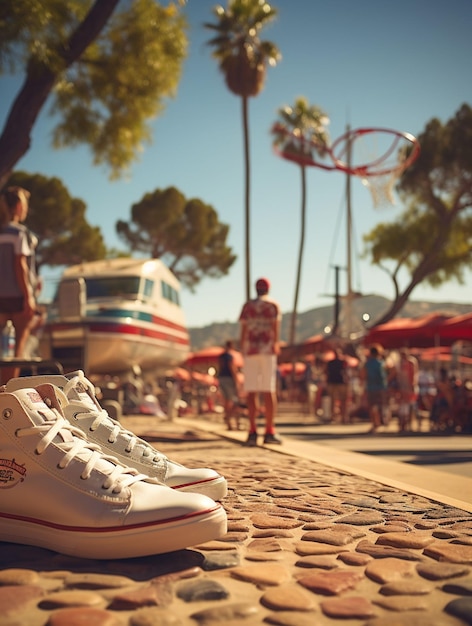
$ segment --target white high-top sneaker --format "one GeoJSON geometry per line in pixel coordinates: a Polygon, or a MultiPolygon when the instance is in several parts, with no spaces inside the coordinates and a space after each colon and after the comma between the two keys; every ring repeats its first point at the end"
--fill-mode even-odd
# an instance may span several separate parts
{"type": "Polygon", "coordinates": [[[170,552],[221,537],[226,531],[226,514],[222,506],[204,495],[177,491],[118,462],[116,458],[105,455],[98,445],[88,442],[82,431],[71,425],[55,402],[55,390],[50,384],[0,394],[0,541],[38,546],[73,556],[100,559],[128,558],[170,552]]]}
{"type": "Polygon", "coordinates": [[[131,432],[125,429],[102,408],[96,398],[93,384],[87,379],[81,370],[64,376],[60,375],[48,375],[24,377],[10,379],[6,385],[6,391],[13,391],[25,387],[35,387],[39,384],[49,383],[60,389],[64,395],[59,397],[65,417],[74,425],[81,429],[90,441],[99,445],[106,453],[117,457],[121,463],[131,466],[177,490],[199,493],[220,501],[227,493],[227,483],[225,478],[212,469],[204,468],[188,468],[168,458],[148,443],[131,432]]]}

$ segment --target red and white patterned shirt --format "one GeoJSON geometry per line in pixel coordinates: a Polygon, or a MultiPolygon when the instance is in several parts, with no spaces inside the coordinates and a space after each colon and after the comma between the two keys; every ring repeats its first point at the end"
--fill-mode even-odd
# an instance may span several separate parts
{"type": "Polygon", "coordinates": [[[243,334],[244,340],[241,350],[244,355],[265,354],[276,354],[277,328],[281,315],[279,305],[273,300],[266,295],[262,295],[245,303],[242,309],[239,319],[240,323],[244,326],[243,334]]]}

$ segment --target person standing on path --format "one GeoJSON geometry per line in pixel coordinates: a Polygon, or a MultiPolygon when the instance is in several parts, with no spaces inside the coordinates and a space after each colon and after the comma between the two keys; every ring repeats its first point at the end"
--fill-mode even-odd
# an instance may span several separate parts
{"type": "Polygon", "coordinates": [[[414,356],[410,355],[407,349],[400,350],[400,359],[397,365],[396,378],[398,386],[398,408],[399,432],[404,432],[411,429],[412,419],[416,411],[416,406],[418,395],[418,361],[414,356]]]}
{"type": "Polygon", "coordinates": [[[275,433],[275,417],[277,406],[276,386],[277,374],[277,357],[280,348],[279,343],[281,315],[280,308],[277,302],[269,297],[270,283],[266,278],[259,278],[256,283],[257,298],[248,301],[244,304],[239,317],[241,332],[240,342],[244,360],[243,368],[244,380],[244,390],[247,395],[247,401],[249,420],[249,431],[246,445],[257,446],[257,418],[259,411],[258,397],[262,394],[264,407],[265,425],[264,443],[275,444],[282,444],[282,440],[275,433]]]}
{"type": "Polygon", "coordinates": [[[385,407],[387,384],[387,374],[385,365],[376,346],[370,348],[369,355],[362,370],[362,378],[364,382],[366,398],[371,426],[370,433],[375,433],[382,422],[383,414],[385,407]]]}
{"type": "MultiPolygon", "coordinates": [[[[233,419],[235,411],[235,405],[238,400],[238,390],[237,371],[234,361],[234,357],[231,351],[233,346],[231,340],[226,341],[224,350],[218,358],[218,378],[220,390],[224,401],[224,418],[228,430],[234,430],[233,423],[233,419]]],[[[239,429],[239,420],[236,420],[236,429],[239,429]]]]}
{"type": "MultiPolygon", "coordinates": [[[[15,356],[19,358],[23,357],[26,345],[32,329],[36,324],[38,310],[36,299],[40,285],[35,266],[35,249],[37,245],[37,238],[21,223],[26,220],[28,209],[29,192],[21,187],[8,187],[0,192],[0,264],[2,275],[0,283],[0,333],[10,319],[15,329],[15,356]]],[[[19,376],[19,367],[5,367],[0,374],[1,381],[5,384],[10,378],[19,376]]]]}
{"type": "Polygon", "coordinates": [[[335,349],[333,358],[326,363],[326,375],[327,391],[331,401],[331,413],[333,417],[337,406],[339,409],[340,421],[343,425],[349,422],[347,411],[348,386],[347,381],[347,364],[340,351],[335,349]]]}

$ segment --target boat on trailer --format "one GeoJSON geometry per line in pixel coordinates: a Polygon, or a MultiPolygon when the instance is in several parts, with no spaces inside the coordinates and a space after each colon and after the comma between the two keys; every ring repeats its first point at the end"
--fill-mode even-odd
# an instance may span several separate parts
{"type": "Polygon", "coordinates": [[[151,372],[154,376],[183,362],[189,353],[189,336],[180,302],[180,283],[173,273],[158,259],[139,260],[132,258],[119,258],[84,263],[67,268],[59,281],[54,299],[49,308],[40,344],[43,358],[53,358],[62,363],[65,371],[83,368],[88,376],[117,376],[123,378],[126,374],[151,372]]]}

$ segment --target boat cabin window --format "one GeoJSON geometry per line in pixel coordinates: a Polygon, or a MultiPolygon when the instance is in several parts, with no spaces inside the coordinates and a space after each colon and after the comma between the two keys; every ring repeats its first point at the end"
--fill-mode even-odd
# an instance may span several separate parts
{"type": "Polygon", "coordinates": [[[179,294],[177,290],[170,285],[164,281],[161,281],[161,289],[162,297],[178,305],[180,304],[179,294]]]}
{"type": "MultiPolygon", "coordinates": [[[[152,299],[154,287],[154,281],[146,277],[141,283],[142,288],[140,292],[140,284],[141,278],[125,276],[124,277],[100,278],[86,279],[87,299],[107,297],[117,297],[133,299],[140,299],[145,302],[152,299]]],[[[163,297],[175,304],[179,305],[179,292],[165,281],[161,281],[161,292],[163,297]]]]}
{"type": "MultiPolygon", "coordinates": [[[[95,278],[89,277],[85,278],[86,294],[87,301],[97,299],[117,298],[133,300],[140,300],[144,302],[152,300],[155,282],[148,278],[142,279],[138,276],[122,276],[120,277],[105,277],[95,278]]],[[[164,281],[161,281],[161,294],[163,298],[175,304],[180,305],[179,292],[173,287],[164,281]]],[[[57,291],[54,298],[54,302],[57,303],[57,291]]]]}
{"type": "Polygon", "coordinates": [[[143,299],[146,300],[151,300],[152,298],[154,286],[154,281],[151,280],[147,278],[144,280],[143,295],[143,299]]]}
{"type": "Polygon", "coordinates": [[[89,278],[85,278],[87,300],[103,298],[118,297],[128,299],[136,299],[139,297],[140,277],[126,276],[121,277],[89,278]]]}

